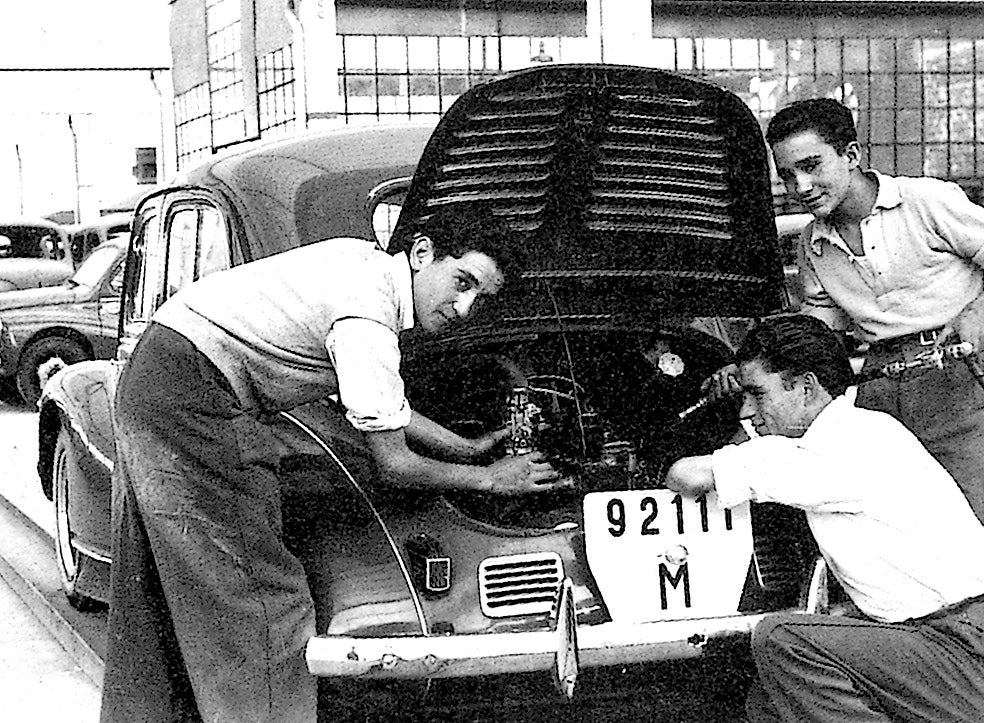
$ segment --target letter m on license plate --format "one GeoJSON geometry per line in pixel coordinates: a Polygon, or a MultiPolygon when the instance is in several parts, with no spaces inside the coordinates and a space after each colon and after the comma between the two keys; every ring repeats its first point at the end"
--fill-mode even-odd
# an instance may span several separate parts
{"type": "Polygon", "coordinates": [[[667,490],[633,490],[617,492],[597,492],[586,495],[583,503],[585,542],[589,565],[613,620],[638,622],[729,615],[737,612],[753,549],[749,504],[727,510],[720,508],[715,492],[696,499],[667,490]]]}

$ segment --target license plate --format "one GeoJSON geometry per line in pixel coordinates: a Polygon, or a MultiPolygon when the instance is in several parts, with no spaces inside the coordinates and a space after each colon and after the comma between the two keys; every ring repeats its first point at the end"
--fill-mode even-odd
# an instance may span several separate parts
{"type": "Polygon", "coordinates": [[[669,490],[634,490],[630,491],[588,493],[583,502],[585,540],[588,563],[613,620],[635,622],[716,616],[734,614],[739,604],[753,550],[749,503],[726,510],[720,507],[714,492],[697,498],[683,496],[669,490]]]}

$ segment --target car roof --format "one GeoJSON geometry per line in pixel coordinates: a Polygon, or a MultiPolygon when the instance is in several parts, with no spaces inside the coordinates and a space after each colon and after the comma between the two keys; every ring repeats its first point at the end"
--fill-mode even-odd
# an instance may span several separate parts
{"type": "Polygon", "coordinates": [[[65,233],[63,226],[54,222],[41,218],[17,217],[11,218],[0,218],[0,230],[4,227],[34,227],[47,229],[61,234],[65,233]]]}
{"type": "Polygon", "coordinates": [[[118,212],[101,216],[94,220],[78,224],[67,225],[64,227],[68,233],[74,234],[91,230],[96,230],[109,231],[113,229],[127,229],[131,227],[134,214],[125,212],[118,212]]]}
{"type": "Polygon", "coordinates": [[[226,198],[235,208],[246,233],[245,259],[257,258],[326,238],[344,236],[371,238],[372,230],[363,209],[368,193],[383,181],[411,176],[434,126],[433,122],[392,125],[342,127],[239,148],[214,158],[181,176],[175,185],[210,189],[226,198]]]}

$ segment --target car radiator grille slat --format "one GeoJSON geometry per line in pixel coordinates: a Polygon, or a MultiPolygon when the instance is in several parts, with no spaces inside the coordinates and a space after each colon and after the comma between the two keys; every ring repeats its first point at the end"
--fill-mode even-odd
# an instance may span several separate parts
{"type": "Polygon", "coordinates": [[[514,616],[550,613],[557,597],[563,577],[563,566],[557,553],[529,553],[518,555],[490,558],[479,563],[479,594],[482,611],[487,616],[496,618],[514,616]]]}

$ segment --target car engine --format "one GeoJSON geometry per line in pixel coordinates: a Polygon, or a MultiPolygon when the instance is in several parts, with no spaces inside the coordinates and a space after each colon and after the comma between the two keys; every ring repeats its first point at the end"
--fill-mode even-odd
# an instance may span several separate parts
{"type": "Polygon", "coordinates": [[[472,493],[451,495],[452,502],[467,515],[491,524],[521,527],[553,527],[570,515],[584,493],[599,490],[658,488],[669,465],[681,456],[704,453],[719,446],[740,431],[734,406],[726,401],[689,411],[700,398],[702,381],[731,358],[726,343],[700,330],[684,328],[659,332],[632,330],[568,330],[521,333],[414,349],[406,358],[404,376],[411,405],[419,412],[468,438],[508,427],[505,451],[510,454],[544,453],[559,472],[574,482],[571,490],[518,499],[472,493]]]}

